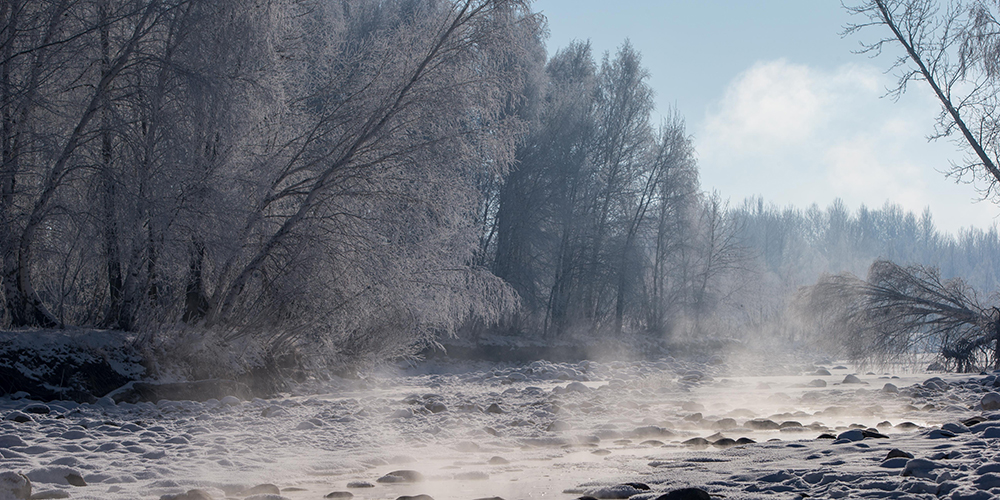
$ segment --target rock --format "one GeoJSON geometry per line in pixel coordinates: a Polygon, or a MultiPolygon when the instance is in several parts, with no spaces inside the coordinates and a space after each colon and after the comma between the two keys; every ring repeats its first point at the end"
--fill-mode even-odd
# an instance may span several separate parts
{"type": "Polygon", "coordinates": [[[872,429],[862,429],[862,433],[865,438],[888,439],[888,436],[876,431],[872,429]]]}
{"type": "Polygon", "coordinates": [[[712,425],[712,429],[719,430],[733,429],[738,427],[736,420],[732,418],[724,418],[717,421],[712,425]]]}
{"type": "Polygon", "coordinates": [[[173,495],[162,495],[159,500],[212,500],[212,496],[206,491],[198,489],[192,489],[184,493],[173,495]]]}
{"type": "Polygon", "coordinates": [[[891,383],[887,383],[882,387],[882,392],[886,393],[890,393],[894,394],[899,392],[899,390],[897,386],[891,383]]]}
{"type": "Polygon", "coordinates": [[[939,377],[934,377],[923,381],[922,386],[933,390],[940,391],[945,391],[949,388],[949,384],[939,377]]]}
{"type": "Polygon", "coordinates": [[[935,469],[940,467],[940,465],[933,461],[925,459],[909,459],[900,475],[905,476],[930,477],[930,473],[935,469]]]}
{"type": "Polygon", "coordinates": [[[266,494],[280,495],[280,489],[276,485],[268,483],[264,483],[251,487],[243,493],[248,496],[266,494]]]}
{"type": "Polygon", "coordinates": [[[292,500],[287,497],[283,496],[279,494],[260,494],[256,495],[252,495],[244,498],[243,500],[292,500]]]}
{"type": "Polygon", "coordinates": [[[636,439],[651,438],[655,437],[664,438],[669,438],[675,436],[674,432],[664,428],[656,426],[643,426],[635,429],[628,434],[630,438],[636,439]]]}
{"type": "Polygon", "coordinates": [[[241,399],[235,396],[229,395],[221,399],[220,402],[222,405],[231,406],[237,406],[242,403],[241,399]]]}
{"type": "Polygon", "coordinates": [[[600,500],[609,499],[626,499],[632,496],[648,491],[648,485],[645,490],[643,489],[637,488],[631,484],[620,484],[612,486],[594,489],[587,492],[587,496],[589,496],[600,500]]]}
{"type": "MultiPolygon", "coordinates": [[[[949,488],[950,496],[948,497],[952,500],[995,500],[996,497],[989,492],[975,489],[968,487],[959,487],[956,482],[954,487],[949,488]]],[[[941,488],[939,488],[940,493],[941,488]]]]}
{"type": "Polygon", "coordinates": [[[32,421],[31,417],[24,413],[20,411],[13,411],[9,413],[4,417],[4,421],[13,421],[17,423],[24,423],[32,421]]]}
{"type": "Polygon", "coordinates": [[[447,406],[440,402],[436,401],[432,401],[425,404],[425,408],[433,413],[440,413],[448,410],[447,406]]]}
{"type": "Polygon", "coordinates": [[[493,456],[495,457],[492,457],[488,460],[488,464],[493,465],[506,465],[510,463],[508,460],[502,457],[498,456],[493,456]]]}
{"type": "Polygon", "coordinates": [[[779,471],[769,474],[768,474],[759,478],[758,481],[762,482],[773,483],[777,483],[786,481],[795,477],[790,473],[786,471],[779,471]]]}
{"type": "Polygon", "coordinates": [[[988,420],[984,417],[980,416],[975,416],[968,419],[961,421],[961,424],[967,427],[971,427],[986,421],[988,420]]]}
{"type": "Polygon", "coordinates": [[[737,445],[755,444],[757,442],[752,439],[745,437],[741,437],[735,441],[737,445]]]}
{"type": "Polygon", "coordinates": [[[0,499],[9,496],[19,500],[25,500],[30,498],[32,487],[31,482],[28,477],[22,474],[10,471],[0,472],[0,499]]]}
{"type": "Polygon", "coordinates": [[[895,424],[894,428],[902,430],[915,430],[920,428],[919,426],[911,422],[901,422],[903,423],[895,424]]]}
{"type": "Polygon", "coordinates": [[[906,465],[909,459],[904,457],[898,457],[894,458],[889,458],[883,461],[880,465],[880,467],[886,468],[903,469],[906,465]]]}
{"type": "Polygon", "coordinates": [[[0,435],[0,449],[4,448],[19,447],[23,447],[28,445],[17,435],[9,434],[11,435],[0,435]]]}
{"type": "Polygon", "coordinates": [[[781,428],[781,425],[771,420],[765,419],[752,419],[754,420],[749,420],[744,423],[744,427],[751,429],[758,430],[776,430],[781,428]]]}
{"type": "Polygon", "coordinates": [[[973,480],[974,482],[979,489],[983,490],[987,490],[1000,487],[1000,474],[994,473],[986,473],[973,480]]]}
{"type": "Polygon", "coordinates": [[[397,497],[396,500],[435,500],[431,496],[424,494],[419,494],[413,496],[405,495],[397,497]]]}
{"type": "Polygon", "coordinates": [[[424,479],[422,474],[413,470],[396,470],[388,473],[376,480],[380,483],[409,483],[420,482],[424,479]]]}
{"type": "Polygon", "coordinates": [[[506,412],[496,403],[492,403],[487,407],[485,411],[488,413],[497,414],[503,414],[506,412]]]}
{"type": "Polygon", "coordinates": [[[863,384],[866,382],[864,382],[856,376],[852,374],[848,374],[844,379],[841,384],[863,384]]]}
{"type": "Polygon", "coordinates": [[[69,473],[64,477],[67,483],[73,486],[82,487],[87,486],[87,483],[81,475],[77,473],[69,473]]]}
{"type": "Polygon", "coordinates": [[[885,459],[898,458],[902,458],[913,459],[913,454],[894,448],[889,451],[885,459]]]}
{"type": "Polygon", "coordinates": [[[722,438],[713,442],[712,445],[718,448],[722,448],[724,449],[739,445],[736,441],[730,438],[722,438]]]}
{"type": "Polygon", "coordinates": [[[699,437],[695,437],[682,442],[682,444],[686,446],[697,447],[706,447],[713,443],[703,438],[699,437]]]}
{"type": "Polygon", "coordinates": [[[285,408],[276,405],[272,405],[262,410],[260,415],[265,418],[280,417],[290,416],[290,413],[285,408]]]}
{"type": "Polygon", "coordinates": [[[859,441],[864,439],[865,435],[861,429],[853,429],[843,432],[836,437],[837,440],[845,439],[849,441],[859,441]]]}
{"type": "Polygon", "coordinates": [[[819,376],[830,376],[831,374],[832,373],[828,370],[824,368],[820,367],[814,373],[814,375],[819,376]]]}
{"type": "Polygon", "coordinates": [[[398,409],[389,415],[389,418],[410,418],[414,416],[412,409],[408,408],[401,408],[403,409],[398,409]]]}
{"type": "Polygon", "coordinates": [[[992,392],[986,394],[982,397],[980,402],[981,406],[984,411],[991,411],[1000,409],[1000,393],[992,392]]]}
{"type": "Polygon", "coordinates": [[[820,388],[827,387],[827,382],[821,379],[815,379],[806,384],[807,387],[811,387],[820,388]]]}
{"type": "Polygon", "coordinates": [[[353,493],[348,492],[344,491],[335,491],[325,495],[324,498],[335,499],[348,499],[354,497],[353,493]]]}
{"type": "Polygon", "coordinates": [[[957,423],[947,423],[942,425],[941,429],[947,431],[957,434],[966,433],[971,432],[967,426],[957,423]]]}
{"type": "Polygon", "coordinates": [[[654,500],[711,500],[711,496],[706,491],[699,488],[683,488],[674,490],[658,497],[654,500]]]}
{"type": "Polygon", "coordinates": [[[700,412],[705,410],[704,405],[692,401],[688,401],[681,404],[681,408],[686,411],[696,412],[700,412]]]}
{"type": "Polygon", "coordinates": [[[37,414],[46,415],[50,413],[50,407],[44,404],[40,403],[34,403],[26,406],[20,410],[26,413],[30,413],[37,414]]]}
{"type": "Polygon", "coordinates": [[[374,488],[376,484],[366,481],[353,481],[349,482],[345,485],[349,488],[374,488]]]}
{"type": "Polygon", "coordinates": [[[955,433],[946,430],[938,429],[934,429],[927,433],[927,437],[931,439],[943,439],[956,437],[955,433]]]}
{"type": "Polygon", "coordinates": [[[78,429],[74,429],[63,433],[60,437],[67,440],[75,440],[87,438],[92,437],[86,432],[78,429]]]}
{"type": "Polygon", "coordinates": [[[572,382],[565,387],[568,392],[574,392],[585,393],[591,391],[589,387],[584,384],[580,382],[572,382]]]}

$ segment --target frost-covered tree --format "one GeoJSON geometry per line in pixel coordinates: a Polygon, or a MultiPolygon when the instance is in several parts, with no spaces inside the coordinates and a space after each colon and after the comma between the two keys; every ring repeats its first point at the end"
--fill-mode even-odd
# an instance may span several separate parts
{"type": "Polygon", "coordinates": [[[490,321],[513,306],[508,288],[479,264],[477,214],[484,201],[478,178],[505,176],[524,118],[507,110],[520,100],[532,56],[525,39],[539,40],[540,19],[521,1],[218,0],[97,0],[90,2],[42,1],[0,3],[0,96],[2,100],[0,210],[4,325],[16,327],[73,325],[106,327],[148,332],[139,341],[158,343],[184,324],[224,343],[247,341],[276,353],[307,342],[337,356],[377,359],[409,352],[474,316],[490,321]]]}
{"type": "Polygon", "coordinates": [[[861,22],[848,25],[845,35],[878,28],[881,37],[874,42],[862,42],[862,52],[877,55],[884,51],[899,48],[891,69],[898,71],[898,84],[889,94],[898,98],[912,81],[922,81],[931,89],[941,105],[933,138],[951,137],[968,152],[967,157],[960,163],[954,163],[948,175],[976,182],[984,198],[998,199],[997,187],[1000,182],[1000,121],[996,118],[1000,99],[1000,67],[997,63],[997,56],[1000,52],[1000,24],[997,17],[999,3],[987,0],[967,0],[943,2],[936,0],[871,0],[847,7],[849,12],[865,19],[861,22]]]}
{"type": "Polygon", "coordinates": [[[1000,368],[1000,344],[997,340],[1000,323],[1000,309],[983,307],[976,292],[959,279],[943,280],[938,269],[916,265],[903,267],[884,260],[878,260],[872,264],[866,280],[861,280],[848,273],[824,276],[817,284],[804,290],[799,297],[799,306],[805,314],[823,319],[821,328],[842,343],[849,355],[855,359],[876,364],[889,362],[914,353],[935,352],[959,371],[979,370],[986,362],[1000,368]]]}

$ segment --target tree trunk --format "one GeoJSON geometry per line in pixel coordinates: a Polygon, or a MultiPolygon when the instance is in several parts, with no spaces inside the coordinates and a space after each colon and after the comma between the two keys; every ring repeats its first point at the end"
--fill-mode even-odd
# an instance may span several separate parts
{"type": "Polygon", "coordinates": [[[204,318],[209,308],[209,303],[204,291],[203,280],[203,270],[205,255],[205,247],[198,238],[192,238],[188,275],[185,293],[185,308],[182,320],[187,323],[196,323],[204,318]]]}
{"type": "MultiPolygon", "coordinates": [[[[111,104],[106,92],[100,104],[101,167],[100,168],[102,203],[104,222],[103,232],[105,251],[105,259],[109,297],[109,307],[103,324],[106,328],[129,330],[134,326],[124,303],[125,298],[120,245],[120,234],[117,215],[117,182],[112,164],[113,148],[111,133],[111,104]]],[[[111,66],[107,4],[106,0],[99,5],[100,30],[101,74],[108,74],[111,66]]]]}

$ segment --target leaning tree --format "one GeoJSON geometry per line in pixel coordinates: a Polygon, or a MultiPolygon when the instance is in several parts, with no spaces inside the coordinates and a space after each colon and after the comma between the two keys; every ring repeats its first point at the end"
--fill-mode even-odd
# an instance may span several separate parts
{"type": "Polygon", "coordinates": [[[975,291],[960,279],[943,279],[937,269],[918,265],[901,266],[886,260],[878,260],[870,267],[867,279],[863,280],[848,273],[824,276],[815,285],[803,289],[796,299],[800,312],[823,325],[823,333],[840,339],[850,358],[869,363],[884,364],[907,354],[932,352],[938,354],[949,366],[961,371],[972,371],[988,363],[1000,370],[1000,344],[997,340],[1000,329],[1000,308],[983,305],[975,291]]]}
{"type": "Polygon", "coordinates": [[[1000,14],[1000,3],[995,0],[957,0],[946,2],[935,0],[868,0],[845,8],[863,21],[847,25],[844,35],[852,35],[873,29],[881,34],[874,42],[862,41],[860,52],[874,56],[900,48],[890,70],[895,71],[898,78],[897,85],[888,92],[892,98],[901,97],[910,82],[924,82],[942,105],[931,139],[951,138],[967,153],[962,162],[953,163],[947,174],[958,179],[975,182],[983,198],[1000,201],[1000,74],[1000,14]]]}

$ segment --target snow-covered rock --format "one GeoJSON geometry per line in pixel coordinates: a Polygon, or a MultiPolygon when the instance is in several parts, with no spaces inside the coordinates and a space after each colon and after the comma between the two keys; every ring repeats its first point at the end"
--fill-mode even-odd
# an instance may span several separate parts
{"type": "Polygon", "coordinates": [[[8,497],[19,500],[23,500],[31,498],[32,490],[32,484],[28,477],[19,473],[11,471],[0,472],[0,498],[8,497]]]}
{"type": "Polygon", "coordinates": [[[1000,393],[990,392],[982,396],[980,403],[984,411],[991,411],[1000,409],[1000,393]]]}

